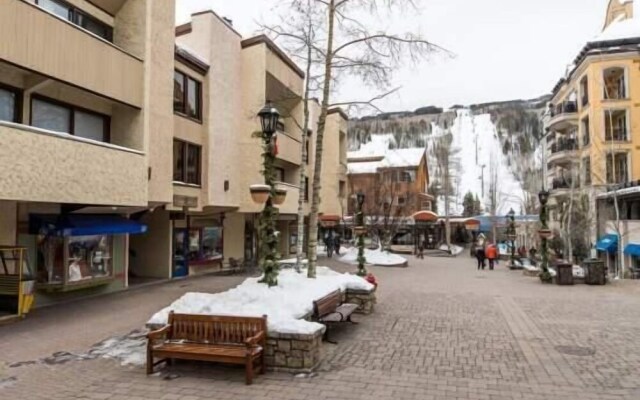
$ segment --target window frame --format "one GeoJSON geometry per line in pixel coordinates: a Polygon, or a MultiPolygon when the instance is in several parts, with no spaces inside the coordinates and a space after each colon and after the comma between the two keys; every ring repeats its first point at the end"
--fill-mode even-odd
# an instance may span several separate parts
{"type": "MultiPolygon", "coordinates": [[[[603,138],[604,143],[611,142],[631,142],[630,121],[630,109],[622,107],[624,108],[607,108],[602,111],[603,138]],[[614,139],[612,130],[611,134],[611,139],[607,139],[607,130],[609,126],[608,122],[607,113],[614,113],[616,112],[624,112],[625,130],[625,136],[623,140],[614,139]]],[[[614,124],[613,129],[617,128],[614,124]]]]}
{"type": "MultiPolygon", "coordinates": [[[[46,0],[68,8],[69,11],[66,20],[84,31],[96,36],[113,44],[113,35],[114,27],[100,20],[89,13],[63,0],[46,0]],[[106,35],[104,36],[98,34],[86,28],[79,23],[80,19],[80,16],[102,27],[105,31],[106,35]]],[[[41,0],[35,0],[35,4],[40,8],[46,12],[61,18],[63,17],[53,13],[46,9],[41,4],[41,0]]]]}
{"type": "Polygon", "coordinates": [[[30,101],[29,125],[33,127],[33,123],[34,109],[33,104],[34,100],[45,102],[60,107],[66,108],[70,111],[69,116],[70,119],[69,124],[70,132],[61,132],[65,133],[88,140],[95,140],[76,135],[75,130],[75,113],[80,112],[93,115],[101,118],[104,120],[103,133],[103,141],[100,143],[111,143],[111,116],[62,101],[38,94],[31,94],[30,101]]]}
{"type": "MultiPolygon", "coordinates": [[[[174,71],[174,81],[176,73],[182,75],[183,93],[182,99],[183,109],[181,110],[175,108],[175,103],[173,107],[174,114],[175,114],[201,124],[203,123],[203,86],[202,81],[196,79],[187,73],[176,68],[174,71]],[[189,115],[188,110],[189,88],[189,79],[195,83],[198,92],[196,96],[197,106],[197,115],[196,117],[189,115]]],[[[175,92],[174,97],[175,99],[175,92]]]]}
{"type": "Polygon", "coordinates": [[[606,67],[602,69],[601,73],[602,83],[603,81],[602,90],[602,101],[608,102],[611,101],[623,101],[631,99],[630,98],[629,88],[630,89],[629,83],[628,70],[626,66],[609,66],[611,67],[606,67]],[[606,88],[605,73],[609,70],[613,69],[620,69],[623,71],[624,89],[624,96],[616,98],[607,98],[607,92],[606,88]]]}
{"type": "Polygon", "coordinates": [[[14,108],[14,119],[8,122],[18,123],[22,123],[23,117],[23,98],[24,92],[22,89],[0,82],[0,89],[13,93],[15,96],[16,100],[14,108]]]}
{"type": "MultiPolygon", "coordinates": [[[[181,185],[194,186],[201,187],[202,183],[202,168],[203,161],[202,154],[202,145],[190,142],[185,140],[180,139],[173,137],[173,146],[175,146],[176,142],[182,143],[184,145],[182,153],[183,160],[182,163],[182,180],[176,180],[175,173],[175,159],[172,164],[174,169],[172,172],[172,178],[173,184],[181,185]],[[188,156],[190,148],[197,148],[199,153],[199,161],[197,171],[197,182],[187,182],[188,172],[188,156]]],[[[172,150],[172,158],[174,153],[172,150]]]]}
{"type": "MultiPolygon", "coordinates": [[[[630,182],[631,174],[630,152],[608,152],[605,156],[605,177],[607,185],[613,185],[618,184],[630,182]],[[609,157],[611,157],[611,164],[616,164],[616,157],[622,157],[625,161],[626,166],[625,171],[625,175],[624,180],[618,180],[616,176],[612,176],[610,180],[610,171],[613,175],[613,173],[610,169],[609,157]]],[[[620,174],[619,173],[616,169],[616,173],[620,174]]]]}

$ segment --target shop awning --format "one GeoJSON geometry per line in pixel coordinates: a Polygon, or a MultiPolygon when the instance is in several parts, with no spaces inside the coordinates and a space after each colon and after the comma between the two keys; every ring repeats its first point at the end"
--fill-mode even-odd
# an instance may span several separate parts
{"type": "Polygon", "coordinates": [[[614,234],[607,234],[599,239],[596,245],[596,249],[599,251],[614,253],[616,252],[618,243],[618,236],[614,234]]]}
{"type": "Polygon", "coordinates": [[[147,232],[147,226],[139,222],[114,215],[90,215],[86,214],[50,215],[30,214],[29,228],[30,234],[41,234],[57,236],[80,236],[103,235],[134,234],[141,234],[147,232]]]}
{"type": "Polygon", "coordinates": [[[624,254],[633,256],[640,257],[640,244],[629,244],[625,247],[624,252],[624,254]]]}

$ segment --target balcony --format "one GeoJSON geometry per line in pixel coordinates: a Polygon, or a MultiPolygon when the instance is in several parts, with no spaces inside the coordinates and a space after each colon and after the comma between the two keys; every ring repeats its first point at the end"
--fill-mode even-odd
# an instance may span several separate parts
{"type": "Polygon", "coordinates": [[[8,122],[0,122],[0,167],[4,176],[0,183],[1,198],[21,201],[68,203],[117,206],[147,206],[147,167],[144,153],[110,144],[8,122]]]}
{"type": "Polygon", "coordinates": [[[143,62],[114,45],[65,20],[53,15],[30,3],[18,0],[3,0],[0,5],[0,53],[4,60],[47,77],[62,81],[128,105],[141,109],[143,94],[143,62]]]}
{"type": "Polygon", "coordinates": [[[277,158],[297,166],[302,165],[301,145],[301,141],[292,136],[284,131],[284,126],[279,124],[277,135],[277,141],[278,151],[277,158]]]}
{"type": "Polygon", "coordinates": [[[554,106],[550,104],[550,114],[551,118],[548,125],[549,128],[559,130],[565,129],[573,125],[577,125],[578,121],[578,109],[576,101],[565,101],[554,106]]]}
{"type": "Polygon", "coordinates": [[[576,155],[578,148],[578,144],[577,140],[572,138],[568,139],[563,139],[561,138],[551,145],[551,154],[548,160],[549,164],[558,163],[564,163],[571,162],[576,155]]]}
{"type": "MultiPolygon", "coordinates": [[[[551,185],[551,191],[552,195],[565,195],[569,193],[572,187],[573,179],[569,177],[561,176],[552,180],[551,185]]],[[[579,185],[575,184],[574,188],[578,188],[579,185]]]]}
{"type": "Polygon", "coordinates": [[[297,214],[298,208],[299,192],[299,188],[298,186],[282,182],[278,182],[276,185],[277,188],[287,190],[287,194],[285,202],[281,205],[277,206],[280,214],[297,214]]]}

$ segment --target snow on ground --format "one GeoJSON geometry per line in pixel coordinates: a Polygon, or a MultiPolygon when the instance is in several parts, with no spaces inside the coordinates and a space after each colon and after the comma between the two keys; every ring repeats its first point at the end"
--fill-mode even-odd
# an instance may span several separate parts
{"type": "Polygon", "coordinates": [[[264,284],[258,283],[259,278],[249,278],[237,287],[222,293],[187,293],[167,307],[154,314],[147,324],[166,324],[169,312],[196,314],[225,315],[258,316],[268,315],[268,330],[283,333],[294,333],[311,334],[323,328],[322,324],[300,320],[312,311],[312,302],[338,289],[371,290],[373,286],[362,278],[348,273],[341,274],[326,267],[317,267],[317,279],[308,279],[305,274],[301,274],[289,269],[283,270],[279,273],[277,286],[270,288],[264,284]]]}
{"type": "MultiPolygon", "coordinates": [[[[366,263],[381,266],[394,266],[403,264],[408,261],[402,256],[378,249],[373,250],[365,249],[365,253],[366,263]]],[[[354,247],[347,250],[339,260],[345,263],[357,263],[358,251],[358,247],[354,247]]]]}
{"type": "Polygon", "coordinates": [[[110,338],[93,346],[89,353],[92,356],[116,359],[120,361],[121,365],[133,365],[138,366],[146,364],[146,331],[133,331],[129,335],[110,338]]]}
{"type": "Polygon", "coordinates": [[[452,255],[456,256],[460,254],[464,251],[464,248],[456,245],[451,245],[450,250],[446,244],[444,244],[439,247],[439,250],[446,251],[450,251],[452,255]]]}
{"type": "MultiPolygon", "coordinates": [[[[452,214],[462,214],[463,210],[462,203],[463,198],[467,191],[477,194],[486,210],[489,203],[489,189],[491,165],[494,161],[498,175],[499,208],[496,214],[504,216],[512,207],[517,213],[521,208],[522,188],[520,183],[516,181],[511,169],[508,165],[507,158],[503,153],[501,142],[497,135],[497,130],[489,114],[474,115],[470,109],[459,109],[453,125],[450,130],[453,136],[452,148],[457,150],[449,164],[459,164],[459,173],[451,172],[454,177],[453,190],[458,192],[458,198],[450,210],[452,214]],[[484,164],[484,190],[485,198],[482,199],[483,188],[482,169],[484,164]]],[[[433,124],[433,129],[435,137],[441,136],[443,129],[433,124]]],[[[444,197],[438,197],[438,210],[444,210],[444,197]]],[[[434,170],[434,166],[429,166],[434,170]]]]}

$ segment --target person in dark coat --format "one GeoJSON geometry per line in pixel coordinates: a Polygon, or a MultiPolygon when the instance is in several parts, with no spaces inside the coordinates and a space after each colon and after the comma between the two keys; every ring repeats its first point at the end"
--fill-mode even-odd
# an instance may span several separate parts
{"type": "Polygon", "coordinates": [[[483,246],[479,245],[477,246],[476,247],[476,256],[478,264],[477,267],[478,270],[482,269],[483,271],[485,268],[485,258],[486,260],[485,250],[483,246]]]}
{"type": "Polygon", "coordinates": [[[339,235],[336,235],[334,238],[334,250],[336,254],[337,255],[339,256],[340,255],[341,239],[339,235]]]}

